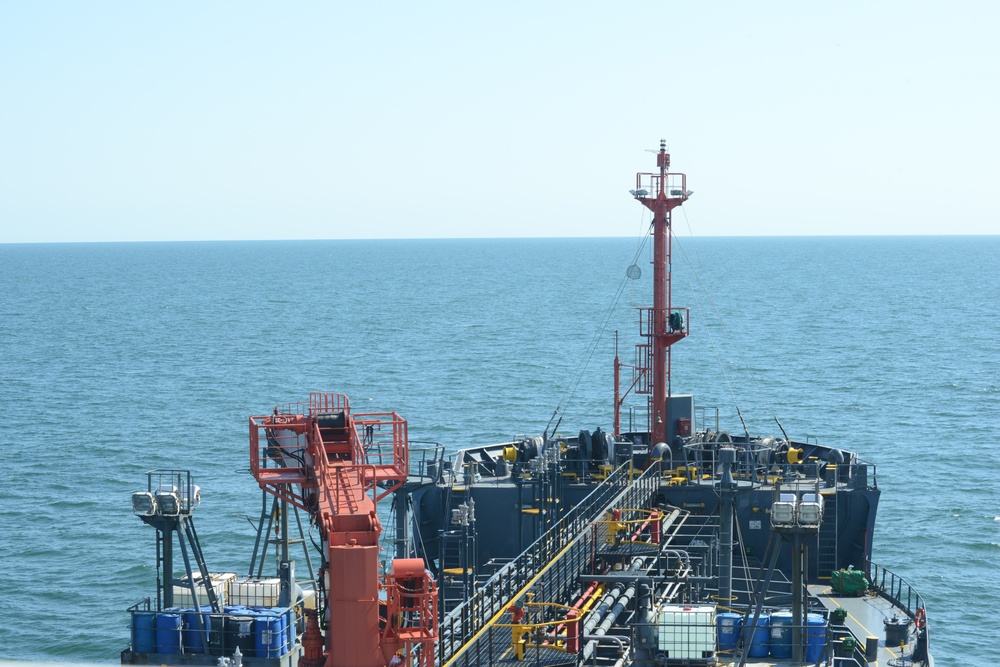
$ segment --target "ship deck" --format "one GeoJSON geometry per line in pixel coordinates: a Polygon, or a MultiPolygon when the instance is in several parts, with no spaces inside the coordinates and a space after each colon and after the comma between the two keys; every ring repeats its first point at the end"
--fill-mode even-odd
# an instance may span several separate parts
{"type": "MultiPolygon", "coordinates": [[[[660,603],[672,604],[684,582],[697,584],[700,599],[709,599],[717,584],[700,571],[704,536],[712,533],[713,499],[704,494],[716,490],[717,479],[689,475],[680,483],[652,467],[637,475],[625,464],[616,469],[525,552],[505,564],[488,582],[445,616],[437,649],[437,664],[446,667],[529,664],[551,666],[583,664],[594,665],[630,664],[642,640],[635,632],[637,600],[628,600],[620,618],[613,618],[606,608],[600,611],[607,634],[595,643],[595,634],[581,627],[578,647],[569,647],[569,628],[564,624],[554,627],[561,612],[542,611],[543,606],[581,605],[580,591],[590,582],[601,584],[617,598],[630,582],[647,579],[660,603]],[[655,542],[644,532],[650,523],[647,511],[657,497],[666,497],[667,513],[660,519],[661,535],[655,542]],[[522,600],[530,611],[522,626],[515,624],[509,611],[514,600],[522,600]],[[627,573],[632,566],[642,575],[627,573]]],[[[846,626],[834,626],[828,651],[831,658],[846,648],[839,639],[850,632],[860,642],[855,656],[862,660],[867,636],[878,637],[878,665],[885,667],[894,658],[911,654],[913,638],[905,652],[885,646],[882,620],[900,611],[882,598],[844,598],[832,595],[829,585],[810,586],[810,593],[829,609],[844,608],[849,614],[846,626]]],[[[797,470],[784,475],[784,485],[804,485],[830,496],[831,517],[836,517],[836,492],[853,490],[847,479],[801,478],[797,470]]],[[[764,602],[770,607],[788,604],[791,584],[778,568],[764,602]]],[[[800,664],[790,659],[749,658],[745,664],[759,667],[800,664]]],[[[773,493],[755,479],[736,479],[733,486],[739,489],[773,493]]],[[[754,582],[733,576],[733,593],[750,595],[754,582]]],[[[492,488],[509,484],[509,478],[493,478],[476,486],[492,488]]],[[[754,550],[759,555],[767,553],[763,539],[770,534],[762,530],[754,550]]],[[[713,662],[709,657],[682,660],[694,666],[713,662]]],[[[732,665],[732,655],[717,654],[718,664],[732,665]]]]}
{"type": "Polygon", "coordinates": [[[858,597],[835,595],[829,585],[809,585],[809,593],[824,604],[826,608],[832,610],[841,607],[847,611],[846,627],[863,642],[867,636],[878,638],[878,651],[877,660],[868,664],[884,666],[891,660],[903,657],[909,657],[915,644],[915,639],[912,625],[910,625],[906,647],[888,647],[885,640],[884,621],[900,614],[900,610],[887,600],[876,595],[868,594],[858,597]]]}

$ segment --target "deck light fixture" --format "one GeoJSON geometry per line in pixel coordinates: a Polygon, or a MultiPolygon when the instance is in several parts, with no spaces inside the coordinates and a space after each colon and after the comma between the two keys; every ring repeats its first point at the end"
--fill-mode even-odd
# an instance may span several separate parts
{"type": "Polygon", "coordinates": [[[156,514],[158,509],[156,500],[152,493],[139,491],[132,494],[132,503],[133,513],[138,516],[150,516],[156,514]]]}
{"type": "Polygon", "coordinates": [[[798,522],[803,525],[812,525],[817,526],[821,523],[823,511],[823,498],[814,494],[804,494],[800,503],[799,502],[798,522]]]}
{"type": "Polygon", "coordinates": [[[156,499],[160,514],[170,516],[177,516],[180,512],[180,500],[177,493],[176,487],[169,485],[162,485],[156,495],[156,499]]]}
{"type": "Polygon", "coordinates": [[[771,523],[775,526],[788,527],[794,525],[796,518],[796,514],[797,496],[793,493],[781,493],[778,500],[773,503],[771,509],[771,523]]]}

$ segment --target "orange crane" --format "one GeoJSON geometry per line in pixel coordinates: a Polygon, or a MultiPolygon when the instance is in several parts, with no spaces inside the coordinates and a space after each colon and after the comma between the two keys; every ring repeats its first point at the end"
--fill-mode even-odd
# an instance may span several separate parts
{"type": "Polygon", "coordinates": [[[324,562],[318,579],[326,600],[317,604],[324,611],[319,623],[309,622],[303,642],[306,649],[302,667],[383,667],[401,662],[429,667],[434,664],[433,647],[438,635],[437,590],[421,559],[393,559],[391,572],[379,575],[378,544],[382,529],[375,504],[401,486],[408,474],[407,422],[395,413],[352,414],[348,398],[343,394],[313,392],[308,403],[295,403],[276,407],[271,415],[250,417],[250,455],[252,472],[262,489],[308,512],[321,533],[324,562]]]}

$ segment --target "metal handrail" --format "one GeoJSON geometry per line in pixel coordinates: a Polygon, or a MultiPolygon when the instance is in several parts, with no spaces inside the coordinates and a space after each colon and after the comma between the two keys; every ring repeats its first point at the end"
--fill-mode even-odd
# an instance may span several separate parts
{"type": "MultiPolygon", "coordinates": [[[[438,469],[433,475],[429,469],[429,463],[435,463],[439,468],[444,458],[444,445],[437,444],[431,447],[418,447],[420,448],[409,447],[408,452],[409,460],[408,469],[411,476],[418,477],[422,479],[427,478],[432,482],[440,472],[438,469]]],[[[410,441],[411,446],[415,441],[410,441]]]]}
{"type": "Polygon", "coordinates": [[[502,567],[465,602],[454,609],[442,620],[436,654],[438,664],[443,665],[488,625],[495,616],[506,608],[527,582],[553,562],[560,552],[579,566],[590,554],[590,533],[606,508],[619,497],[628,505],[634,505],[641,500],[641,495],[655,492],[659,482],[660,473],[658,464],[650,467],[634,480],[631,462],[626,462],[614,471],[586,497],[545,533],[514,559],[502,567]]]}
{"type": "Polygon", "coordinates": [[[915,619],[917,609],[922,608],[926,609],[924,600],[909,583],[891,571],[875,563],[870,561],[867,574],[871,587],[883,597],[902,609],[911,620],[915,619]]]}
{"type": "Polygon", "coordinates": [[[901,577],[872,561],[868,561],[866,574],[871,588],[880,596],[902,609],[911,621],[916,621],[916,614],[918,609],[922,610],[925,623],[923,629],[925,646],[929,654],[930,650],[930,636],[929,627],[926,623],[927,614],[925,600],[912,586],[901,577]]]}

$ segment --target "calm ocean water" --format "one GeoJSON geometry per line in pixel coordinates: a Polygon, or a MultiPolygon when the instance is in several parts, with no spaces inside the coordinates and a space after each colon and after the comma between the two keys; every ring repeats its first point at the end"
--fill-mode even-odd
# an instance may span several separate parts
{"type": "MultiPolygon", "coordinates": [[[[247,418],[283,402],[305,400],[311,390],[343,391],[357,409],[396,410],[410,421],[410,437],[455,447],[540,432],[561,402],[564,432],[610,425],[614,329],[622,331],[623,360],[631,360],[636,306],[649,302],[648,247],[639,254],[643,277],[622,282],[640,243],[625,239],[557,239],[106,244],[0,245],[0,453],[0,658],[113,662],[128,641],[126,607],[155,591],[154,536],[130,512],[130,493],[144,487],[146,470],[167,467],[189,468],[204,492],[196,523],[210,569],[246,572],[255,534],[245,517],[259,513],[260,498],[248,469],[247,418]],[[617,310],[607,312],[621,286],[617,310]]],[[[1000,427],[1000,237],[680,239],[674,266],[676,304],[692,306],[692,336],[674,349],[674,391],[694,392],[700,405],[717,406],[728,429],[739,430],[734,404],[739,404],[753,433],[773,433],[776,414],[790,436],[840,444],[878,463],[877,479],[883,493],[875,540],[875,559],[910,581],[927,599],[937,664],[989,664],[996,653],[996,627],[1000,601],[1000,456],[993,442],[1000,427]]]]}

